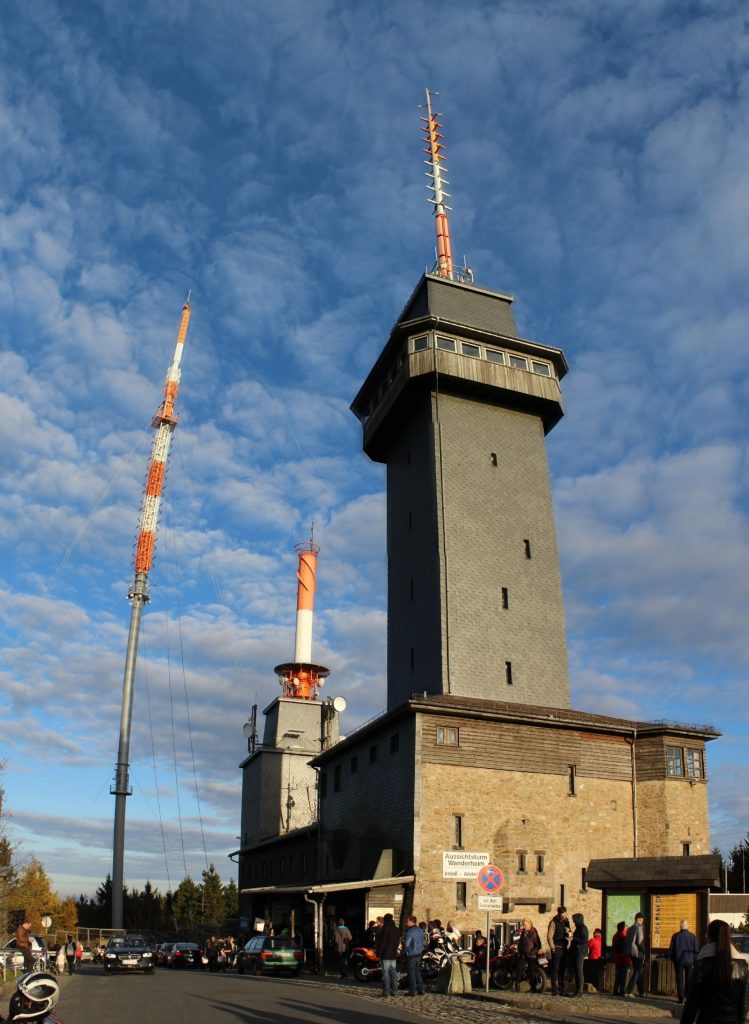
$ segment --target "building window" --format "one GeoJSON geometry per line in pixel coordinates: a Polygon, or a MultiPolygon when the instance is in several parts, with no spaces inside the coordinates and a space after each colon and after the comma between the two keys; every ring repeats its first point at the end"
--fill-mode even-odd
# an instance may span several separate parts
{"type": "Polygon", "coordinates": [[[491,465],[495,467],[498,466],[498,460],[497,453],[493,452],[490,453],[491,465]]]}
{"type": "Polygon", "coordinates": [[[576,765],[568,765],[568,795],[573,796],[577,796],[577,786],[576,765]]]}
{"type": "Polygon", "coordinates": [[[467,882],[456,882],[456,910],[465,910],[467,906],[467,882]]]}
{"type": "Polygon", "coordinates": [[[373,764],[377,762],[377,745],[372,745],[369,750],[369,763],[373,764]]]}
{"type": "Polygon", "coordinates": [[[507,587],[501,587],[501,606],[503,610],[509,610],[509,593],[507,587]]]}
{"type": "Polygon", "coordinates": [[[679,777],[684,775],[682,756],[682,748],[670,746],[666,748],[667,772],[668,776],[679,777]]]}
{"type": "Polygon", "coordinates": [[[587,868],[583,867],[581,870],[581,892],[587,892],[587,868]]]}
{"type": "Polygon", "coordinates": [[[436,339],[437,348],[442,350],[454,352],[456,351],[456,343],[454,339],[438,336],[436,339]]]}
{"type": "Polygon", "coordinates": [[[351,774],[356,774],[358,771],[358,757],[359,756],[355,755],[351,757],[350,764],[350,770],[351,774]]]}
{"type": "Polygon", "coordinates": [[[527,360],[523,357],[511,354],[509,357],[510,365],[513,367],[522,369],[527,370],[528,366],[527,360]]]}
{"type": "Polygon", "coordinates": [[[395,734],[391,735],[390,740],[390,753],[397,753],[399,750],[399,734],[395,734]]]}
{"type": "Polygon", "coordinates": [[[505,671],[506,683],[509,687],[513,685],[513,678],[512,663],[509,661],[505,661],[505,671]]]}
{"type": "Polygon", "coordinates": [[[565,884],[560,884],[560,894],[559,905],[566,906],[566,888],[565,884]]]}
{"type": "Polygon", "coordinates": [[[413,351],[415,352],[424,350],[429,347],[429,336],[422,336],[413,339],[413,351]]]}
{"type": "Polygon", "coordinates": [[[341,792],[341,765],[339,764],[334,767],[334,779],[333,784],[334,792],[341,792]]]}
{"type": "Polygon", "coordinates": [[[545,874],[545,853],[536,853],[536,874],[545,874]]]}
{"type": "Polygon", "coordinates": [[[327,795],[327,773],[323,771],[320,775],[320,797],[324,799],[327,795]]]}
{"type": "Polygon", "coordinates": [[[682,845],[682,856],[691,856],[691,842],[683,842],[682,845]]]}
{"type": "Polygon", "coordinates": [[[518,874],[525,874],[527,870],[527,852],[518,851],[518,874]]]}
{"type": "Polygon", "coordinates": [[[539,362],[532,361],[532,366],[533,372],[546,376],[551,376],[551,372],[550,368],[547,364],[539,362]]]}
{"type": "Polygon", "coordinates": [[[464,342],[461,344],[462,354],[475,358],[480,358],[481,353],[479,346],[464,342]]]}
{"type": "Polygon", "coordinates": [[[687,778],[696,779],[700,779],[704,777],[702,753],[700,750],[692,749],[686,749],[684,752],[685,774],[687,778]]]}
{"type": "Polygon", "coordinates": [[[438,726],[436,729],[436,745],[450,745],[459,746],[459,729],[456,727],[446,727],[438,726]]]}
{"type": "Polygon", "coordinates": [[[490,349],[486,349],[486,356],[487,360],[496,363],[501,364],[505,364],[505,357],[503,352],[490,349]]]}
{"type": "Polygon", "coordinates": [[[524,544],[525,558],[531,560],[531,545],[529,539],[524,539],[523,544],[524,544]]]}
{"type": "Polygon", "coordinates": [[[463,815],[459,814],[453,814],[453,848],[458,849],[463,849],[463,815]]]}

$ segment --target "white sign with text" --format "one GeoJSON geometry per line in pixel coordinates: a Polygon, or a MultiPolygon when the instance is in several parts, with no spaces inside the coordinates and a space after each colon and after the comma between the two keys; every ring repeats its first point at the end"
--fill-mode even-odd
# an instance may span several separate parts
{"type": "Polygon", "coordinates": [[[459,850],[443,851],[443,879],[468,880],[475,880],[480,869],[489,863],[489,852],[471,852],[459,850]]]}

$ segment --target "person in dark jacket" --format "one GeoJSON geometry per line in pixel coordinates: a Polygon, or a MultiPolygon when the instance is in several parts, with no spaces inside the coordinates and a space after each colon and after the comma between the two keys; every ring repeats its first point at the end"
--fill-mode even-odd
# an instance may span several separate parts
{"type": "Polygon", "coordinates": [[[566,910],[565,906],[559,906],[556,915],[550,920],[547,935],[551,961],[551,976],[552,996],[566,994],[564,981],[565,965],[565,959],[569,943],[570,931],[569,921],[566,915],[566,910]]]}
{"type": "Polygon", "coordinates": [[[681,920],[680,925],[680,930],[673,935],[670,944],[669,953],[674,966],[677,989],[677,998],[679,1003],[683,1003],[693,968],[699,949],[695,935],[689,931],[688,920],[681,920]]]}
{"type": "Polygon", "coordinates": [[[681,1017],[681,1024],[694,1024],[695,1020],[702,1024],[737,1024],[743,1022],[749,1006],[748,966],[745,960],[733,960],[730,927],[725,921],[716,919],[710,922],[707,931],[707,943],[699,952],[693,971],[681,1017]]]}
{"type": "Polygon", "coordinates": [[[527,966],[527,977],[533,989],[533,976],[538,968],[537,960],[542,944],[538,933],[530,919],[523,919],[520,933],[517,944],[518,954],[516,965],[514,986],[515,990],[519,990],[519,983],[527,966]]]}
{"type": "Polygon", "coordinates": [[[378,936],[376,951],[381,962],[382,972],[383,996],[396,996],[398,992],[398,979],[396,963],[400,941],[400,934],[391,913],[386,913],[384,917],[383,926],[378,936]]]}
{"type": "Polygon", "coordinates": [[[627,944],[627,928],[626,921],[619,921],[617,925],[617,930],[612,939],[612,947],[615,969],[615,974],[613,996],[624,996],[631,961],[626,952],[627,944]]]}
{"type": "Polygon", "coordinates": [[[636,913],[633,924],[627,929],[627,938],[626,953],[631,958],[632,972],[625,993],[625,998],[634,998],[634,990],[636,986],[639,997],[644,996],[645,992],[643,973],[646,953],[645,944],[644,917],[643,913],[636,913]]]}
{"type": "Polygon", "coordinates": [[[575,982],[575,991],[570,995],[579,996],[584,995],[584,962],[588,954],[589,931],[584,922],[584,916],[579,913],[572,915],[572,921],[575,927],[572,936],[570,951],[574,968],[575,982]]]}

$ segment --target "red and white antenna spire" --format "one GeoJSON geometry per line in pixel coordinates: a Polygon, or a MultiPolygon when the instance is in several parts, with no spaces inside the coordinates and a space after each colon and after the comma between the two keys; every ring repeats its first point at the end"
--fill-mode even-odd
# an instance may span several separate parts
{"type": "Polygon", "coordinates": [[[434,206],[437,243],[437,272],[441,277],[453,278],[453,264],[448,220],[446,211],[451,209],[444,201],[451,196],[443,187],[449,183],[445,175],[447,169],[443,153],[444,147],[441,141],[443,137],[439,130],[442,126],[438,119],[441,115],[433,113],[431,102],[432,93],[426,89],[426,106],[427,116],[419,117],[424,124],[422,128],[428,159],[424,161],[430,169],[425,175],[433,181],[426,188],[434,194],[428,198],[434,206]]]}
{"type": "Polygon", "coordinates": [[[314,701],[317,697],[318,689],[329,674],[328,668],[312,663],[312,636],[317,560],[320,549],[314,542],[312,531],[309,541],[296,546],[298,557],[297,582],[297,605],[294,662],[277,666],[274,670],[278,675],[284,696],[314,701]]]}
{"type": "Polygon", "coordinates": [[[180,381],[180,365],[191,314],[189,293],[183,308],[173,360],[166,377],[163,400],[152,421],[155,430],[140,516],[135,555],[135,577],[127,597],[132,601],[124,678],[119,745],[114,784],[109,790],[115,797],[112,887],[112,928],[121,929],[123,924],[124,843],[125,827],[125,800],[132,791],[129,784],[129,752],[135,671],[143,606],[149,601],[148,574],[152,565],[159,511],[172,434],[177,424],[174,408],[180,381]]]}

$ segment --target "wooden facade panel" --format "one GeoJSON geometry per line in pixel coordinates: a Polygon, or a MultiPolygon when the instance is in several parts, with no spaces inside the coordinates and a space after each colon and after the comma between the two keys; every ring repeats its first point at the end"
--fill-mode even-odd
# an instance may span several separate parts
{"type": "Polygon", "coordinates": [[[463,765],[491,769],[524,771],[563,775],[568,774],[570,765],[574,765],[578,776],[625,780],[631,777],[631,751],[624,737],[584,733],[574,730],[514,723],[468,721],[460,719],[425,717],[423,722],[422,757],[425,763],[463,765]],[[437,744],[437,727],[458,729],[459,745],[437,744]]]}

